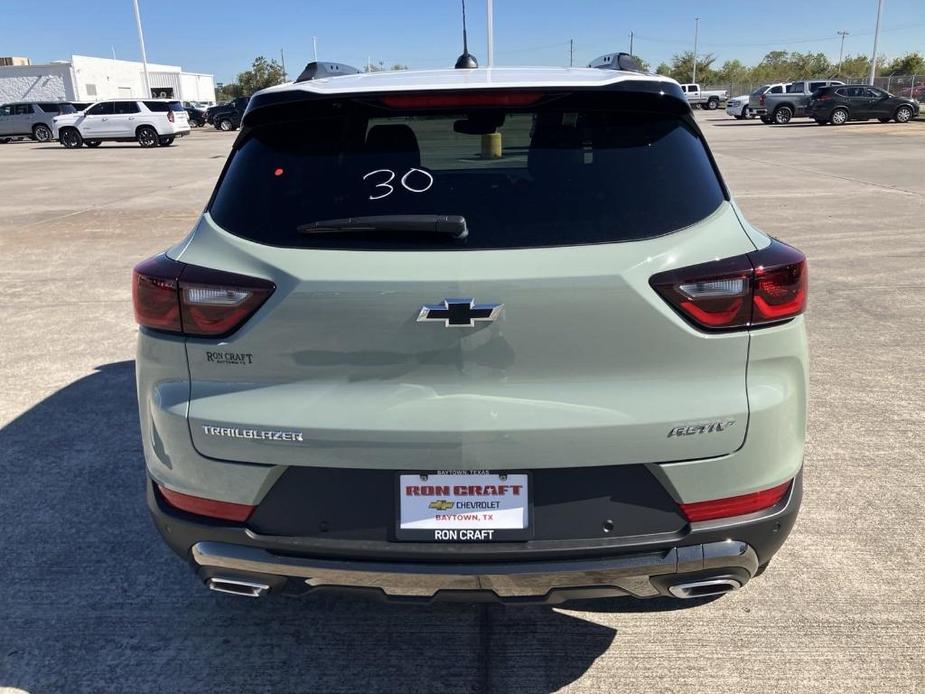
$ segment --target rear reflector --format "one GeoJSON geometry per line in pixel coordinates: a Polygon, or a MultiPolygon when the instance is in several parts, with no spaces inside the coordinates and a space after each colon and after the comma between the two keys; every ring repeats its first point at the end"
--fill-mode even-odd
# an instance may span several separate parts
{"type": "Polygon", "coordinates": [[[514,107],[534,104],[542,98],[543,94],[539,92],[509,91],[486,91],[482,92],[466,92],[411,94],[385,96],[381,98],[382,103],[392,108],[407,108],[411,109],[496,106],[514,107]]]}
{"type": "Polygon", "coordinates": [[[681,510],[689,522],[703,521],[738,516],[773,507],[781,501],[790,488],[792,481],[788,481],[775,487],[739,496],[684,504],[679,504],[681,510]]]}
{"type": "Polygon", "coordinates": [[[186,335],[208,337],[224,337],[234,332],[262,305],[275,289],[275,285],[267,280],[185,264],[160,255],[141,262],[133,270],[133,299],[136,322],[144,327],[186,335]]]}
{"type": "Polygon", "coordinates": [[[808,280],[805,256],[795,248],[773,239],[771,244],[765,248],[751,253],[660,273],[650,278],[650,285],[683,317],[696,327],[709,331],[742,329],[786,321],[802,313],[806,307],[808,280]]]}
{"type": "Polygon", "coordinates": [[[219,501],[193,496],[174,491],[158,484],[158,489],[167,502],[175,508],[194,514],[232,521],[242,522],[247,520],[256,506],[219,501]]]}

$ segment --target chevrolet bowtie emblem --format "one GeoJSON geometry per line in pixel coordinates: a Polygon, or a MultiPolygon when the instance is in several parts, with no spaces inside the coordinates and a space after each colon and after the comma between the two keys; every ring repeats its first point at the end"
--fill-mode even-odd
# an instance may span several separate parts
{"type": "Polygon", "coordinates": [[[418,322],[442,321],[446,327],[474,327],[476,322],[488,322],[496,320],[499,316],[503,308],[503,304],[477,304],[473,298],[449,298],[438,304],[427,304],[422,307],[417,319],[418,322]]]}
{"type": "Polygon", "coordinates": [[[431,502],[427,508],[443,511],[453,508],[454,502],[446,500],[441,499],[431,502]]]}

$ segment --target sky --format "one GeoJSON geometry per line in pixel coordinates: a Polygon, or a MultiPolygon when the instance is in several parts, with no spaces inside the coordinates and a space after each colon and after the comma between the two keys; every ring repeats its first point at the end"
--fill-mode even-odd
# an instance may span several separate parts
{"type": "MultiPolygon", "coordinates": [[[[600,54],[629,49],[629,33],[634,32],[634,52],[654,66],[693,46],[694,18],[700,16],[698,53],[714,53],[720,63],[736,57],[749,65],[758,62],[770,49],[823,52],[837,61],[840,38],[835,32],[846,29],[845,55],[871,54],[878,0],[777,0],[773,3],[736,0],[494,0],[495,65],[569,65],[570,40],[574,41],[574,65],[583,65],[600,54]]],[[[262,0],[231,0],[215,1],[139,0],[149,61],[183,66],[188,71],[214,74],[218,82],[229,82],[258,55],[280,59],[281,50],[291,78],[313,57],[313,36],[318,38],[318,58],[361,66],[369,59],[387,67],[399,62],[413,68],[450,67],[461,51],[460,0],[262,0]]],[[[93,0],[80,6],[86,11],[74,12],[73,0],[42,0],[40,13],[35,0],[0,0],[0,55],[29,56],[35,64],[68,57],[73,54],[140,60],[131,0],[93,0]]],[[[925,53],[925,0],[884,0],[879,53],[891,58],[913,50],[925,53]]],[[[467,0],[470,51],[484,64],[486,52],[486,0],[467,0]]]]}

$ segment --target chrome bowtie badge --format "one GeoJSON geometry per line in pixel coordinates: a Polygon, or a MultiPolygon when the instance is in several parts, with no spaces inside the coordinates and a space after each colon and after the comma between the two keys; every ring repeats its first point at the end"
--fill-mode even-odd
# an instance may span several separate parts
{"type": "Polygon", "coordinates": [[[503,304],[496,304],[492,303],[478,304],[472,298],[447,298],[442,303],[424,305],[421,309],[417,319],[418,322],[425,322],[442,321],[446,327],[474,327],[477,322],[491,322],[498,318],[503,308],[503,304]]]}

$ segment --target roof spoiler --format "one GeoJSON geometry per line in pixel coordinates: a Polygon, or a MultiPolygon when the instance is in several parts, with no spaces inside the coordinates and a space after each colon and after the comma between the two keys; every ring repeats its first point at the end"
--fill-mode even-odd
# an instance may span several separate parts
{"type": "Polygon", "coordinates": [[[302,82],[319,79],[354,74],[361,72],[356,68],[345,64],[332,62],[309,62],[295,81],[296,82],[302,82]]]}
{"type": "Polygon", "coordinates": [[[590,62],[586,67],[593,68],[626,71],[645,73],[641,65],[633,55],[625,52],[615,52],[617,53],[606,54],[595,59],[590,62]]]}

